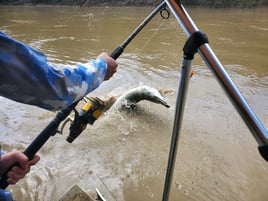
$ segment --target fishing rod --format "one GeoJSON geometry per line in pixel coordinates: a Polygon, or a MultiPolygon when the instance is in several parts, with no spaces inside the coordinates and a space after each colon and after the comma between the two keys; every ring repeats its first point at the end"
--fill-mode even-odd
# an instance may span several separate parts
{"type": "Polygon", "coordinates": [[[114,50],[110,56],[115,59],[116,59],[121,55],[125,48],[135,37],[152,18],[160,11],[161,16],[165,19],[169,18],[169,13],[166,9],[166,3],[164,0],[163,2],[159,4],[155,10],[146,18],[144,20],[132,33],[123,43],[114,50]],[[163,14],[163,11],[167,11],[167,15],[166,18],[163,14]]]}
{"type": "MultiPolygon", "coordinates": [[[[103,103],[100,99],[96,98],[89,98],[88,102],[84,106],[78,113],[75,108],[82,99],[72,104],[66,108],[58,112],[54,118],[40,133],[25,150],[23,153],[27,156],[30,161],[35,155],[42,147],[46,143],[49,138],[59,132],[58,128],[61,122],[65,120],[70,114],[74,110],[75,114],[74,120],[70,127],[70,133],[66,140],[71,144],[81,133],[86,128],[87,124],[93,124],[98,117],[100,116],[102,107],[103,107],[103,103]]],[[[166,4],[164,0],[161,4],[155,8],[152,12],[127,38],[124,42],[113,51],[110,56],[116,60],[123,52],[126,47],[154,16],[159,12],[163,18],[167,19],[168,17],[164,17],[162,12],[166,11],[169,17],[169,12],[166,9],[166,4]]],[[[2,176],[1,174],[0,183],[0,188],[5,190],[8,186],[7,180],[8,178],[7,173],[15,166],[19,166],[18,162],[9,168],[2,176]]]]}
{"type": "MultiPolygon", "coordinates": [[[[71,131],[68,138],[67,137],[67,141],[71,143],[75,138],[77,138],[86,127],[88,123],[92,125],[95,120],[99,117],[101,113],[96,111],[93,109],[94,113],[93,116],[95,116],[92,120],[90,112],[88,116],[89,109],[92,109],[92,100],[91,101],[85,104],[85,105],[79,113],[75,111],[75,117],[74,122],[71,128],[71,131]]],[[[116,59],[122,54],[124,50],[127,46],[135,37],[151,20],[159,11],[163,19],[167,19],[169,17],[169,13],[166,8],[166,4],[164,0],[163,2],[158,5],[144,20],[123,42],[123,43],[116,48],[114,50],[110,55],[112,58],[116,59]],[[164,16],[163,13],[165,10],[168,16],[164,16]]],[[[97,107],[103,107],[103,104],[100,99],[96,100],[96,98],[93,102],[97,103],[97,107]]]]}

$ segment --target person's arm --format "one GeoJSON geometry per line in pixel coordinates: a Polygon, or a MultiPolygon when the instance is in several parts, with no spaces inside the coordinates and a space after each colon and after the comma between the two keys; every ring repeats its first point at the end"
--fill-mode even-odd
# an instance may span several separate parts
{"type": "Polygon", "coordinates": [[[36,154],[32,160],[29,160],[26,155],[22,154],[24,153],[20,151],[14,151],[6,153],[5,153],[0,156],[0,176],[6,172],[12,165],[17,164],[19,164],[12,167],[12,168],[7,174],[8,177],[7,182],[10,184],[15,184],[21,179],[30,171],[30,167],[36,164],[40,159],[41,158],[37,155],[36,154]]]}
{"type": "Polygon", "coordinates": [[[45,55],[39,51],[0,32],[0,95],[13,100],[51,110],[59,110],[64,108],[74,102],[81,99],[84,96],[99,86],[104,79],[109,79],[116,70],[117,63],[105,53],[101,54],[97,59],[84,64],[70,65],[65,65],[46,62],[48,61],[45,55]]]}

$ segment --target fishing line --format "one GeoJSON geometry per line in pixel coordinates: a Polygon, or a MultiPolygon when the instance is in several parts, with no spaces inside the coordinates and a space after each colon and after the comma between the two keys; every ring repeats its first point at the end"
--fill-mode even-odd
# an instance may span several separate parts
{"type": "MultiPolygon", "coordinates": [[[[150,42],[155,36],[162,26],[164,22],[163,20],[158,27],[154,32],[152,35],[147,41],[141,49],[141,53],[143,51],[150,42]]],[[[160,16],[163,17],[161,18],[165,20],[169,18],[170,14],[170,12],[168,11],[166,7],[163,7],[161,11],[160,12],[160,16]]]]}
{"type": "Polygon", "coordinates": [[[151,41],[155,36],[162,26],[163,25],[163,21],[162,21],[157,29],[156,28],[153,34],[152,34],[150,38],[149,38],[141,49],[141,53],[151,41]]]}

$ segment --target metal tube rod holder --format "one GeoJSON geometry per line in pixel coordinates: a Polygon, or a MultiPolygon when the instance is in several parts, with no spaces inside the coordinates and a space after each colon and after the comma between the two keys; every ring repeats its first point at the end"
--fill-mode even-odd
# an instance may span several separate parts
{"type": "Polygon", "coordinates": [[[170,148],[169,157],[166,175],[163,196],[163,201],[168,201],[169,197],[170,188],[171,184],[176,157],[177,150],[179,138],[180,130],[182,123],[184,109],[186,98],[190,76],[191,70],[191,64],[195,53],[197,53],[197,49],[202,45],[209,42],[205,34],[199,31],[197,31],[190,36],[186,42],[184,48],[183,47],[184,55],[182,60],[181,73],[181,77],[179,85],[177,98],[176,105],[174,121],[173,125],[173,129],[170,148]]]}
{"type": "MultiPolygon", "coordinates": [[[[268,162],[268,132],[252,110],[249,106],[246,101],[237,88],[214,53],[210,47],[207,43],[202,44],[202,43],[192,46],[193,50],[189,49],[190,52],[196,49],[204,61],[213,73],[224,90],[230,100],[248,127],[259,146],[258,147],[260,153],[263,158],[268,162]]],[[[174,123],[169,157],[164,189],[163,194],[162,201],[168,201],[169,197],[170,188],[176,155],[177,146],[181,124],[185,101],[187,87],[188,83],[190,68],[190,60],[193,59],[193,54],[191,59],[188,54],[188,58],[184,56],[182,64],[182,77],[180,83],[176,107],[174,123]]],[[[193,41],[189,41],[198,30],[196,26],[182,5],[181,1],[177,0],[165,0],[169,8],[185,32],[190,37],[186,43],[191,44],[196,42],[193,41]]],[[[184,47],[184,54],[187,54],[187,51],[184,47]]]]}
{"type": "MultiPolygon", "coordinates": [[[[267,131],[261,122],[257,117],[244,98],[241,94],[236,86],[233,82],[221,63],[216,56],[213,51],[208,44],[204,44],[197,49],[199,54],[215,76],[225,92],[227,96],[244,121],[250,131],[257,142],[259,146],[259,151],[263,158],[268,162],[268,133],[267,131]]],[[[181,1],[173,0],[165,0],[169,8],[185,32],[189,36],[198,30],[198,29],[182,5],[181,1]]]]}

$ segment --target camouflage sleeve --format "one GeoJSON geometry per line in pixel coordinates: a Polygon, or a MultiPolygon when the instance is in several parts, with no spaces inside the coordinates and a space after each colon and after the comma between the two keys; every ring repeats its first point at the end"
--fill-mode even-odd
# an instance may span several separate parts
{"type": "Polygon", "coordinates": [[[15,40],[0,31],[0,95],[7,98],[23,103],[33,105],[50,110],[59,110],[82,98],[84,96],[99,86],[104,79],[107,71],[107,65],[105,61],[100,59],[93,60],[84,64],[68,65],[49,63],[45,55],[39,51],[25,44],[15,40]]]}

